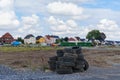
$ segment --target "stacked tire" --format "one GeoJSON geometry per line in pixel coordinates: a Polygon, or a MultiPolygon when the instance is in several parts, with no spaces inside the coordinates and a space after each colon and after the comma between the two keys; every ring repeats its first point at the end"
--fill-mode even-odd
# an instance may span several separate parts
{"type": "Polygon", "coordinates": [[[57,72],[59,74],[70,74],[74,72],[82,72],[86,71],[89,67],[89,65],[87,61],[85,60],[83,55],[81,51],[81,47],[72,47],[70,48],[66,48],[62,50],[57,50],[56,54],[58,55],[56,56],[50,57],[48,62],[49,64],[50,69],[53,71],[57,72]]]}

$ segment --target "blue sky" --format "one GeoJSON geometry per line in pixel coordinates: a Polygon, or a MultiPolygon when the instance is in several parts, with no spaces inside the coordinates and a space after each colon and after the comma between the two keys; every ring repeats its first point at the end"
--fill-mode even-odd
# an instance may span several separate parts
{"type": "Polygon", "coordinates": [[[4,33],[9,32],[16,38],[19,37],[23,37],[27,35],[28,34],[32,34],[36,36],[38,35],[42,35],[43,36],[49,34],[53,35],[57,35],[61,37],[70,36],[78,36],[82,38],[85,38],[88,32],[94,29],[97,29],[106,34],[107,38],[107,39],[114,40],[118,40],[120,39],[119,34],[120,36],[120,25],[119,21],[120,17],[120,0],[0,0],[0,35],[1,37],[4,33]]]}

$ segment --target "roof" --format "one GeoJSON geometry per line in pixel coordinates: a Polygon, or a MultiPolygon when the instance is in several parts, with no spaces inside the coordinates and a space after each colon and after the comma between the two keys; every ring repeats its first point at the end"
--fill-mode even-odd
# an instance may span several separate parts
{"type": "Polygon", "coordinates": [[[26,35],[24,39],[29,39],[31,37],[35,37],[31,34],[28,34],[27,37],[26,35]]]}
{"type": "Polygon", "coordinates": [[[69,38],[68,41],[76,41],[76,39],[74,38],[69,38]]]}
{"type": "Polygon", "coordinates": [[[120,41],[115,41],[116,43],[120,43],[120,41]]]}
{"type": "Polygon", "coordinates": [[[55,38],[59,38],[59,36],[52,35],[51,37],[55,38]]]}
{"type": "Polygon", "coordinates": [[[7,32],[8,33],[6,33],[0,38],[10,38],[14,39],[12,35],[11,34],[7,32]]]}
{"type": "Polygon", "coordinates": [[[80,41],[85,41],[85,39],[80,39],[80,41]]]}
{"type": "Polygon", "coordinates": [[[42,36],[38,36],[37,35],[36,40],[40,40],[38,39],[42,38],[42,36]]]}
{"type": "Polygon", "coordinates": [[[45,36],[49,41],[51,36],[49,35],[48,35],[45,36]]]}

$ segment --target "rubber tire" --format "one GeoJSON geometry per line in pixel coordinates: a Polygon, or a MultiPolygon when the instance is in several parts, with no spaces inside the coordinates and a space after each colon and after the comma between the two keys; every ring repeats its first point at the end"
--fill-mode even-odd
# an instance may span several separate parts
{"type": "Polygon", "coordinates": [[[76,54],[81,54],[82,53],[81,48],[77,49],[76,50],[76,54]]]}
{"type": "Polygon", "coordinates": [[[75,65],[75,63],[73,62],[68,62],[58,61],[55,63],[59,63],[59,66],[64,67],[74,67],[75,65]]]}
{"type": "Polygon", "coordinates": [[[73,71],[76,72],[76,71],[83,72],[87,70],[88,70],[89,66],[88,62],[84,59],[76,62],[76,66],[74,68],[73,66],[73,71]]]}
{"type": "Polygon", "coordinates": [[[57,50],[57,52],[56,52],[58,57],[63,57],[64,53],[64,51],[62,50],[57,50]]]}
{"type": "Polygon", "coordinates": [[[54,61],[48,61],[49,66],[50,70],[55,71],[56,69],[56,62],[54,61]]]}
{"type": "Polygon", "coordinates": [[[62,68],[56,69],[56,72],[59,74],[72,74],[73,72],[72,68],[68,67],[69,68],[62,68]]]}
{"type": "Polygon", "coordinates": [[[84,55],[82,53],[77,55],[77,60],[81,60],[79,61],[84,60],[84,55]]]}
{"type": "Polygon", "coordinates": [[[58,61],[69,62],[75,62],[76,61],[74,57],[75,56],[63,56],[65,57],[60,57],[59,56],[58,61]]]}
{"type": "Polygon", "coordinates": [[[84,71],[88,70],[89,66],[88,62],[85,60],[84,59],[84,63],[85,67],[84,65],[84,71]]]}
{"type": "Polygon", "coordinates": [[[66,53],[72,53],[73,55],[73,52],[71,48],[65,48],[64,51],[66,53]]]}
{"type": "Polygon", "coordinates": [[[52,61],[57,61],[58,59],[58,57],[56,56],[52,56],[54,57],[50,57],[49,60],[52,61]]]}

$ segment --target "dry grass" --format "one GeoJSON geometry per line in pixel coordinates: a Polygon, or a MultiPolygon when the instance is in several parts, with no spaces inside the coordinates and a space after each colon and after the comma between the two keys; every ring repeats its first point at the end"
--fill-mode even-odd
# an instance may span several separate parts
{"type": "MultiPolygon", "coordinates": [[[[24,51],[14,51],[10,52],[0,51],[0,64],[3,64],[8,65],[14,68],[19,69],[29,68],[33,69],[33,70],[38,68],[43,69],[49,68],[48,67],[48,61],[49,57],[56,55],[55,52],[56,54],[56,48],[52,49],[45,50],[47,49],[32,50],[26,51],[28,50],[24,51]]],[[[85,56],[85,58],[89,63],[92,66],[104,67],[108,67],[112,65],[111,63],[120,63],[120,50],[118,50],[114,49],[116,50],[109,49],[111,50],[105,49],[100,49],[102,50],[96,49],[83,49],[82,53],[83,52],[85,56]]]]}
{"type": "Polygon", "coordinates": [[[92,49],[94,50],[87,49],[83,50],[83,52],[85,56],[85,57],[90,64],[90,65],[100,67],[110,67],[115,63],[120,64],[120,50],[116,49],[112,49],[106,48],[108,49],[102,49],[104,50],[100,49],[96,50],[98,49],[92,49]]]}

